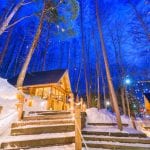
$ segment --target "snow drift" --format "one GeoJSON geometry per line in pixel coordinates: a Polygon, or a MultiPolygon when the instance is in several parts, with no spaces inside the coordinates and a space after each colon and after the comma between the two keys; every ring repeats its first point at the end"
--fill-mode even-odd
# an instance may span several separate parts
{"type": "Polygon", "coordinates": [[[0,106],[2,106],[2,110],[0,114],[0,135],[2,135],[8,131],[10,127],[12,122],[16,119],[17,119],[17,114],[16,105],[15,105],[17,102],[16,95],[18,91],[17,89],[8,83],[6,79],[4,79],[0,78],[0,106]]]}
{"type": "Polygon", "coordinates": [[[4,79],[0,78],[0,106],[4,107],[3,108],[2,111],[0,115],[0,118],[4,117],[5,116],[6,116],[12,112],[16,111],[16,107],[15,105],[17,101],[16,96],[16,95],[18,91],[17,89],[8,83],[6,79],[4,79]]]}
{"type": "MultiPolygon", "coordinates": [[[[116,123],[116,118],[115,114],[114,114],[110,112],[105,109],[101,109],[99,110],[96,108],[91,108],[86,110],[87,116],[87,122],[90,123],[116,123]]],[[[124,116],[121,116],[122,123],[124,123],[129,124],[130,121],[128,117],[123,115],[124,116]]]]}

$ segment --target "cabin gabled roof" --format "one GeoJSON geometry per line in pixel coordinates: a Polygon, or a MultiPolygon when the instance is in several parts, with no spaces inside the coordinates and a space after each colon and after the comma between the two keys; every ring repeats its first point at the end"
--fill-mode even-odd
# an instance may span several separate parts
{"type": "Polygon", "coordinates": [[[144,95],[147,99],[150,103],[150,93],[144,93],[144,95]]]}
{"type": "MultiPolygon", "coordinates": [[[[58,69],[60,70],[55,70],[45,71],[37,72],[27,73],[25,77],[25,79],[23,85],[24,86],[40,85],[43,84],[58,83],[59,81],[63,76],[67,70],[63,69],[58,69]]],[[[16,84],[18,76],[16,76],[10,79],[8,79],[8,82],[15,86],[16,86],[16,84]]]]}

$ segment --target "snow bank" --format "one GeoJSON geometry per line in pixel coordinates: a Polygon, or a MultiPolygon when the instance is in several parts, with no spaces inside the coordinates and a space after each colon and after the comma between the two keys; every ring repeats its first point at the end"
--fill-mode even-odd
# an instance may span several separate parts
{"type": "Polygon", "coordinates": [[[0,106],[4,107],[2,108],[2,112],[0,114],[0,119],[7,117],[8,115],[15,111],[16,111],[16,107],[15,105],[17,101],[16,96],[16,95],[18,91],[17,89],[8,83],[6,79],[4,79],[0,78],[0,106]]]}
{"type": "Polygon", "coordinates": [[[2,118],[0,118],[0,136],[8,135],[11,127],[11,124],[16,121],[17,121],[17,119],[18,113],[15,111],[11,111],[11,112],[9,115],[8,113],[6,117],[6,115],[2,118]]]}
{"type": "Polygon", "coordinates": [[[87,122],[90,123],[115,123],[116,121],[115,116],[111,113],[109,112],[105,109],[98,110],[97,108],[91,108],[86,110],[87,116],[87,122]]]}
{"type": "MultiPolygon", "coordinates": [[[[87,116],[87,122],[90,123],[116,123],[116,118],[115,114],[114,114],[110,112],[106,110],[108,109],[102,109],[98,110],[97,108],[91,108],[86,110],[87,116]]],[[[129,124],[130,124],[130,120],[129,117],[122,115],[121,117],[122,123],[129,124]]]]}
{"type": "Polygon", "coordinates": [[[9,84],[6,79],[4,79],[0,78],[0,98],[12,100],[10,99],[16,99],[16,93],[18,92],[16,88],[9,84]]]}
{"type": "Polygon", "coordinates": [[[0,106],[2,106],[2,110],[0,114],[0,136],[1,136],[7,133],[9,130],[12,122],[16,120],[17,116],[17,114],[16,105],[15,105],[17,102],[16,95],[18,91],[17,89],[8,83],[6,79],[4,79],[0,78],[0,106]]]}

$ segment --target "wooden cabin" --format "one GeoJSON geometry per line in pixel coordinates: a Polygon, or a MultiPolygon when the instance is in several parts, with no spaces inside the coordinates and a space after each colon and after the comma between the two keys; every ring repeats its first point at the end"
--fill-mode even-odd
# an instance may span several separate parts
{"type": "Polygon", "coordinates": [[[144,97],[145,109],[147,114],[150,114],[150,93],[144,93],[144,97]]]}
{"type": "MultiPolygon", "coordinates": [[[[23,92],[32,96],[38,96],[42,98],[43,99],[47,100],[47,109],[58,110],[66,110],[68,106],[67,105],[67,97],[72,93],[70,81],[68,71],[66,70],[52,70],[50,71],[45,71],[29,73],[26,74],[22,89],[23,92]]],[[[11,84],[16,85],[17,77],[15,77],[7,81],[11,83],[11,84]]]]}

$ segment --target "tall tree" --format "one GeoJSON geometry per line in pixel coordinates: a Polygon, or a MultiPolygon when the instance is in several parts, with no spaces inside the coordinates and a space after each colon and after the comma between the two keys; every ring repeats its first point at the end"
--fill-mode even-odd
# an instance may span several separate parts
{"type": "Polygon", "coordinates": [[[45,12],[47,7],[46,6],[45,1],[44,3],[44,7],[43,5],[42,13],[41,15],[39,24],[37,29],[36,34],[34,38],[33,42],[28,54],[26,59],[24,63],[18,78],[17,82],[17,86],[18,88],[22,86],[23,84],[24,79],[28,68],[28,66],[32,57],[34,51],[38,43],[42,29],[44,18],[45,12]]]}
{"type": "Polygon", "coordinates": [[[123,111],[124,115],[126,115],[126,111],[125,98],[125,89],[123,81],[124,81],[125,75],[125,71],[122,61],[122,49],[121,51],[122,47],[122,43],[125,43],[123,32],[124,29],[123,24],[124,23],[120,22],[116,21],[117,22],[113,22],[115,23],[111,25],[111,29],[109,26],[109,33],[111,40],[111,42],[113,46],[115,52],[116,62],[118,68],[119,76],[119,82],[121,97],[123,111]]]}
{"type": "Polygon", "coordinates": [[[86,89],[86,91],[87,105],[89,109],[91,106],[91,99],[89,97],[89,86],[88,82],[87,69],[87,60],[86,62],[87,58],[86,54],[85,39],[84,31],[83,22],[83,10],[82,1],[80,4],[81,15],[81,19],[80,17],[81,21],[81,31],[82,45],[82,58],[84,71],[85,83],[86,89]]]}
{"type": "Polygon", "coordinates": [[[98,27],[100,39],[102,52],[104,60],[105,67],[106,71],[106,73],[108,84],[112,99],[114,107],[114,109],[116,114],[116,118],[118,126],[118,127],[121,131],[123,128],[122,129],[122,124],[120,114],[118,105],[117,98],[114,88],[110,72],[108,60],[106,52],[106,49],[104,40],[102,26],[101,19],[99,13],[98,0],[96,0],[96,15],[98,27]]]}
{"type": "MultiPolygon", "coordinates": [[[[17,86],[18,88],[22,86],[28,67],[29,64],[36,47],[38,47],[37,46],[41,33],[44,21],[44,19],[45,19],[51,22],[55,23],[60,21],[60,18],[62,21],[62,18],[59,17],[58,10],[59,6],[64,2],[64,0],[60,0],[57,2],[50,0],[44,0],[43,2],[43,6],[42,10],[38,27],[34,38],[30,49],[25,61],[22,68],[20,73],[18,77],[17,84],[17,86]]],[[[70,4],[72,9],[70,11],[72,15],[72,20],[75,20],[77,16],[78,12],[78,7],[77,9],[78,3],[77,5],[76,0],[68,0],[70,1],[65,1],[64,5],[69,6],[66,4],[70,4]]]]}
{"type": "Polygon", "coordinates": [[[100,91],[100,57],[99,53],[97,49],[96,41],[94,31],[94,29],[92,33],[93,35],[94,47],[96,58],[96,71],[97,85],[97,94],[98,98],[97,103],[97,108],[100,109],[101,107],[100,91]]]}

